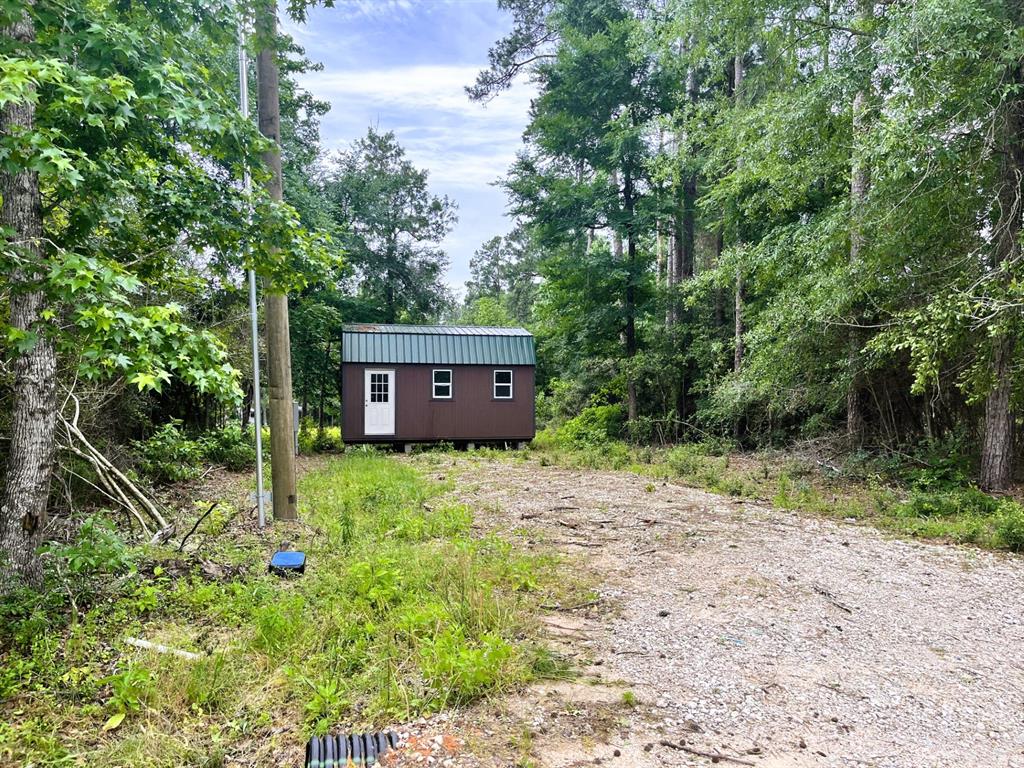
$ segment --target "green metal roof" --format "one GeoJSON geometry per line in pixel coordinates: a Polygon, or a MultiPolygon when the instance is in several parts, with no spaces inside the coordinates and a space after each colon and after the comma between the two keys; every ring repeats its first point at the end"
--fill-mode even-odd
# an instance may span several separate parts
{"type": "Polygon", "coordinates": [[[446,326],[355,324],[343,326],[342,361],[350,363],[388,364],[487,365],[536,365],[533,336],[523,328],[511,328],[472,326],[446,326]]]}

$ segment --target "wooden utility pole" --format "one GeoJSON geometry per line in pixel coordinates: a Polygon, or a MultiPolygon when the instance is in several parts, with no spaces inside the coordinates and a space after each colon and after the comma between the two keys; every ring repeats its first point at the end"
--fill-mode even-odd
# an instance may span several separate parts
{"type": "MultiPolygon", "coordinates": [[[[267,340],[269,421],[271,436],[272,501],[274,518],[280,520],[297,520],[295,462],[293,428],[293,408],[288,299],[287,294],[269,285],[265,295],[265,321],[267,340]]],[[[263,155],[263,160],[270,173],[266,188],[273,201],[283,200],[283,184],[280,148],[280,118],[279,73],[276,59],[277,21],[275,3],[265,1],[258,4],[255,25],[260,47],[257,59],[258,101],[258,121],[261,134],[272,141],[274,146],[263,155]]]]}
{"type": "MultiPolygon", "coordinates": [[[[43,220],[38,173],[25,167],[0,173],[0,227],[10,233],[8,244],[19,262],[10,275],[10,327],[39,335],[29,349],[15,353],[13,364],[14,377],[11,434],[4,489],[0,493],[0,595],[22,584],[41,585],[43,573],[37,550],[41,543],[45,524],[53,459],[56,416],[56,354],[52,341],[45,335],[42,322],[47,299],[41,284],[45,274],[42,262],[43,220]]],[[[35,100],[28,95],[0,106],[0,134],[32,134],[35,115],[35,100]]],[[[29,48],[35,41],[34,23],[27,9],[6,28],[0,28],[0,35],[16,48],[29,48]]]]}

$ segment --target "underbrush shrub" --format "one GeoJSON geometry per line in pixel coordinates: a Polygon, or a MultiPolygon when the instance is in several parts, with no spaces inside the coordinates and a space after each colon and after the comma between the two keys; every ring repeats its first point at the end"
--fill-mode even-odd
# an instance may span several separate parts
{"type": "Polygon", "coordinates": [[[704,465],[704,458],[696,446],[688,444],[674,446],[665,454],[665,460],[672,472],[677,475],[685,477],[695,475],[704,465]]]}
{"type": "Polygon", "coordinates": [[[640,415],[635,419],[625,423],[624,428],[620,425],[620,431],[624,432],[626,439],[630,442],[637,445],[663,444],[664,431],[662,421],[647,415],[640,415]]]}
{"type": "Polygon", "coordinates": [[[152,435],[144,440],[132,442],[132,446],[138,456],[138,468],[152,480],[159,483],[174,483],[193,479],[199,476],[206,451],[201,441],[188,438],[180,428],[181,422],[174,419],[156,429],[152,435]]]}
{"type": "Polygon", "coordinates": [[[859,451],[849,455],[844,461],[844,469],[852,475],[864,477],[880,475],[891,481],[923,491],[954,491],[969,485],[974,474],[971,457],[974,452],[971,441],[965,433],[954,432],[942,438],[926,439],[908,446],[902,446],[900,450],[885,451],[879,454],[866,451],[859,451]]]}
{"type": "Polygon", "coordinates": [[[342,442],[340,427],[327,426],[320,428],[316,425],[312,418],[304,417],[300,420],[300,426],[298,436],[299,452],[307,455],[311,454],[338,453],[344,451],[344,446],[342,442]]]}
{"type": "MultiPolygon", "coordinates": [[[[195,536],[205,535],[203,558],[246,566],[243,574],[213,577],[175,557],[147,548],[144,577],[133,573],[101,523],[86,532],[80,571],[103,585],[101,600],[78,601],[78,620],[68,629],[65,590],[54,588],[31,603],[15,609],[0,601],[0,694],[37,703],[59,690],[60,708],[45,706],[49,727],[101,733],[105,722],[115,721],[100,743],[87,745],[89,765],[207,765],[183,745],[193,745],[205,758],[265,731],[283,717],[302,726],[304,737],[342,722],[370,726],[405,720],[512,688],[539,675],[566,674],[567,665],[533,647],[536,627],[530,611],[539,601],[577,602],[573,584],[554,578],[557,559],[524,552],[501,537],[475,535],[470,509],[443,496],[449,482],[427,480],[409,463],[369,452],[353,452],[318,463],[299,480],[303,522],[278,531],[307,553],[313,566],[302,579],[281,579],[266,573],[266,559],[273,542],[251,530],[224,530],[216,508],[195,536]],[[139,635],[183,650],[221,649],[196,661],[124,647],[124,635],[139,635]]],[[[53,550],[67,576],[72,553],[53,550]]],[[[15,764],[38,754],[19,743],[15,764]]],[[[27,718],[20,718],[14,739],[26,739],[27,718]]],[[[0,739],[12,734],[11,726],[0,722],[0,739]]]]}
{"type": "Polygon", "coordinates": [[[1019,503],[1009,500],[1003,500],[1000,505],[996,520],[996,532],[1000,545],[1013,552],[1024,553],[1024,508],[1019,503]]]}
{"type": "Polygon", "coordinates": [[[299,452],[307,455],[313,452],[313,443],[315,436],[315,427],[313,421],[310,417],[304,416],[300,418],[297,440],[299,452]]]}
{"type": "Polygon", "coordinates": [[[600,445],[615,439],[621,435],[625,417],[625,407],[620,404],[610,404],[608,405],[592,405],[585,408],[576,416],[564,423],[558,430],[558,434],[562,441],[576,445],[600,445]]]}
{"type": "Polygon", "coordinates": [[[345,450],[342,441],[340,428],[336,427],[326,427],[317,431],[312,442],[312,450],[317,453],[337,453],[345,450]]]}
{"type": "Polygon", "coordinates": [[[254,467],[256,463],[256,452],[253,438],[237,424],[230,424],[207,433],[200,439],[204,459],[211,463],[223,465],[227,469],[231,471],[243,471],[254,467]]]}
{"type": "Polygon", "coordinates": [[[244,471],[253,468],[256,462],[255,441],[251,431],[243,431],[240,425],[233,423],[207,432],[195,438],[189,436],[182,430],[180,421],[173,420],[161,426],[148,439],[133,442],[132,446],[138,458],[138,469],[153,482],[166,484],[191,480],[199,476],[205,464],[221,465],[230,471],[244,471]]]}
{"type": "Polygon", "coordinates": [[[899,513],[905,516],[929,518],[950,518],[962,516],[978,516],[987,517],[993,515],[999,507],[999,503],[996,499],[974,487],[969,486],[955,490],[943,491],[932,491],[916,490],[912,491],[909,500],[900,507],[899,513]]]}
{"type": "Polygon", "coordinates": [[[109,520],[97,515],[90,515],[83,520],[75,540],[66,544],[55,543],[44,546],[44,552],[63,563],[63,571],[69,575],[85,577],[101,573],[119,574],[134,569],[136,552],[125,543],[109,520]]]}

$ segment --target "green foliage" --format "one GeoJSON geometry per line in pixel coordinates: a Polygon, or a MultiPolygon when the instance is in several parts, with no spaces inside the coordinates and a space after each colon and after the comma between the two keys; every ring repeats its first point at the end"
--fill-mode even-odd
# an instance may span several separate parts
{"type": "Polygon", "coordinates": [[[424,675],[428,685],[435,691],[439,706],[446,706],[466,703],[495,688],[499,683],[510,684],[525,676],[524,671],[518,667],[517,651],[506,639],[487,633],[481,635],[474,641],[468,641],[461,630],[449,629],[436,634],[425,643],[419,653],[424,675]]]}
{"type": "Polygon", "coordinates": [[[1004,500],[1000,505],[996,523],[996,531],[1001,545],[1012,552],[1024,553],[1024,507],[1018,503],[1004,500]]]}
{"type": "Polygon", "coordinates": [[[243,471],[255,466],[256,460],[255,443],[253,438],[242,430],[239,425],[233,423],[204,434],[199,441],[203,457],[209,462],[222,465],[230,471],[243,471]]]}
{"type": "Polygon", "coordinates": [[[121,671],[107,677],[102,681],[110,687],[110,694],[106,708],[116,714],[132,714],[140,711],[144,705],[152,699],[156,692],[155,680],[151,672],[143,667],[134,664],[130,664],[121,671]]]}
{"type": "MultiPolygon", "coordinates": [[[[5,131],[0,139],[0,156],[5,173],[27,168],[38,172],[48,210],[43,222],[46,247],[39,269],[47,299],[43,319],[66,367],[86,379],[121,379],[143,391],[163,392],[172,380],[226,401],[238,401],[238,376],[222,339],[188,312],[182,298],[199,289],[198,260],[229,281],[246,264],[280,288],[304,286],[337,260],[321,234],[306,231],[292,207],[270,200],[261,182],[266,175],[260,156],[268,144],[236,108],[234,9],[221,5],[187,9],[184,3],[130,6],[111,2],[54,3],[42,0],[24,8],[34,22],[36,44],[28,48],[7,40],[0,50],[4,74],[0,79],[0,103],[33,103],[35,122],[28,131],[5,131]],[[245,171],[256,177],[252,195],[246,196],[238,183],[245,171]]],[[[3,327],[0,332],[9,350],[23,351],[35,344],[35,332],[3,327]]],[[[24,259],[17,248],[0,253],[4,275],[24,259]]]]}
{"type": "Polygon", "coordinates": [[[625,416],[624,407],[620,404],[613,405],[592,405],[582,410],[580,414],[569,420],[559,428],[558,434],[561,439],[571,444],[584,444],[595,445],[605,443],[620,436],[625,416]]]}
{"type": "Polygon", "coordinates": [[[973,487],[969,487],[961,489],[933,492],[916,490],[912,491],[909,501],[899,507],[899,513],[908,516],[926,518],[950,518],[962,516],[989,516],[994,514],[999,506],[997,500],[973,487]]]}
{"type": "Polygon", "coordinates": [[[360,294],[367,299],[379,323],[416,322],[439,315],[451,302],[442,280],[447,258],[438,246],[454,225],[456,206],[448,197],[431,195],[427,186],[427,173],[412,164],[392,133],[379,133],[371,128],[364,137],[355,141],[350,149],[338,156],[324,190],[345,226],[344,245],[353,265],[360,269],[360,294]]]}
{"type": "Polygon", "coordinates": [[[467,305],[460,316],[459,320],[460,324],[497,327],[515,326],[517,322],[511,315],[498,298],[490,296],[480,296],[467,305]]]}
{"type": "Polygon", "coordinates": [[[325,427],[321,429],[315,426],[312,419],[304,418],[300,421],[299,440],[299,449],[301,453],[338,453],[344,450],[340,428],[336,427],[325,427]]]}
{"type": "Polygon", "coordinates": [[[171,420],[156,429],[150,437],[132,444],[138,459],[139,469],[148,477],[157,482],[164,483],[180,482],[196,478],[200,473],[204,464],[218,464],[231,471],[238,472],[255,467],[255,441],[250,432],[244,432],[239,425],[233,423],[204,433],[195,438],[189,437],[183,429],[180,421],[171,420]]]}
{"type": "Polygon", "coordinates": [[[142,472],[157,482],[169,483],[193,479],[199,475],[201,464],[205,454],[204,447],[200,441],[187,438],[182,431],[180,422],[171,421],[156,429],[150,437],[142,441],[135,441],[133,445],[139,457],[139,466],[142,472]]]}
{"type": "Polygon", "coordinates": [[[464,306],[459,323],[492,326],[505,326],[530,323],[537,294],[537,286],[534,279],[541,256],[538,243],[527,228],[517,227],[508,236],[491,238],[478,249],[470,261],[471,280],[467,281],[464,306]]]}
{"type": "Polygon", "coordinates": [[[67,573],[77,576],[90,576],[101,573],[121,573],[135,568],[135,554],[125,543],[108,520],[93,515],[86,518],[82,523],[75,542],[65,545],[50,544],[44,549],[48,554],[61,560],[66,568],[67,573]]]}
{"type": "Polygon", "coordinates": [[[321,678],[302,678],[309,690],[305,697],[304,710],[306,722],[311,724],[312,730],[317,733],[324,731],[343,716],[350,704],[345,698],[341,684],[332,674],[321,678]]]}
{"type": "MultiPolygon", "coordinates": [[[[631,441],[665,443],[711,434],[762,447],[833,435],[842,429],[850,403],[864,416],[864,446],[903,450],[926,435],[960,442],[951,458],[924,461],[914,485],[961,484],[978,466],[959,460],[979,448],[981,404],[1000,378],[996,356],[1020,332],[1018,247],[1020,224],[1000,190],[1016,189],[1024,155],[1016,117],[1021,111],[1024,18],[1016,4],[931,0],[884,8],[856,2],[829,8],[827,23],[807,23],[819,11],[805,4],[738,5],[731,0],[672,2],[656,15],[627,2],[509,0],[513,29],[490,50],[489,66],[468,91],[473,99],[495,98],[526,69],[539,87],[522,151],[504,182],[522,231],[541,247],[534,258],[519,257],[499,237],[481,245],[467,289],[468,304],[487,296],[487,308],[505,307],[513,291],[503,276],[520,261],[540,276],[532,313],[538,344],[539,423],[556,426],[580,413],[604,386],[629,382],[610,403],[633,399],[637,416],[624,430],[631,441]]],[[[1001,374],[1019,400],[1019,365],[1001,374]]]]}

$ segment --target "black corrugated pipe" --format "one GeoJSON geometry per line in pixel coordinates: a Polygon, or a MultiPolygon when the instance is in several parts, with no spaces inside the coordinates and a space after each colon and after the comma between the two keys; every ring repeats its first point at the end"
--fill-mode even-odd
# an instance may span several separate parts
{"type": "Polygon", "coordinates": [[[393,731],[363,734],[312,736],[307,744],[305,764],[306,768],[347,768],[347,766],[373,766],[391,748],[398,747],[398,737],[393,731]]]}

